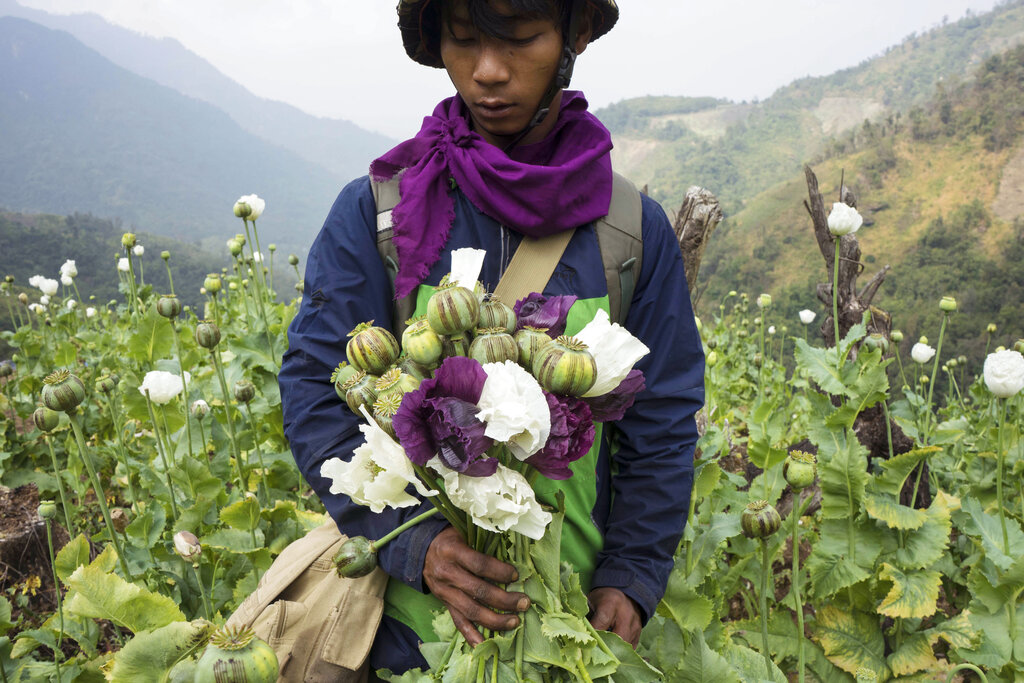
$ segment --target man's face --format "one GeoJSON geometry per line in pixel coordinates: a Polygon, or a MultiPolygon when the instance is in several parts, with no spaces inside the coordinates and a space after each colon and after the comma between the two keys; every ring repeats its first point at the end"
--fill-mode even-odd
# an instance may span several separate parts
{"type": "MultiPolygon", "coordinates": [[[[492,0],[492,8],[513,18],[512,39],[504,40],[485,35],[472,25],[465,0],[451,0],[440,43],[441,57],[450,78],[470,111],[475,131],[491,144],[502,146],[525,128],[536,111],[544,94],[556,73],[562,49],[562,33],[551,19],[515,17],[504,0],[492,0]]],[[[526,142],[542,137],[557,118],[553,107],[552,115],[526,142]]]]}

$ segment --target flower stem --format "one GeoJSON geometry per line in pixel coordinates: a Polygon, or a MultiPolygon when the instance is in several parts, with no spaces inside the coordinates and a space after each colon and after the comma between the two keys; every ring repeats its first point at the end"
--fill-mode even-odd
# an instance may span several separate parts
{"type": "Polygon", "coordinates": [[[377,540],[371,542],[371,547],[375,552],[406,530],[437,514],[439,510],[435,508],[425,512],[405,522],[384,536],[377,540]]]}
{"type": "Polygon", "coordinates": [[[128,264],[129,266],[128,277],[130,286],[131,308],[134,313],[139,313],[137,291],[136,284],[133,261],[131,252],[127,251],[128,264]]]}
{"type": "Polygon", "coordinates": [[[882,402],[884,417],[886,424],[886,430],[889,459],[894,458],[894,451],[892,439],[891,419],[890,416],[887,396],[882,402]]]}
{"type": "Polygon", "coordinates": [[[766,665],[767,679],[772,680],[773,665],[769,651],[768,640],[768,625],[767,602],[768,581],[771,559],[766,538],[761,538],[760,541],[762,548],[762,573],[761,588],[759,598],[759,607],[762,637],[762,652],[766,665]]]}
{"type": "Polygon", "coordinates": [[[251,409],[247,408],[246,412],[249,420],[251,430],[253,434],[254,445],[260,465],[261,482],[264,490],[264,499],[263,504],[268,506],[270,493],[269,485],[266,478],[266,468],[260,445],[260,440],[255,421],[252,414],[251,409]]]}
{"type": "Polygon", "coordinates": [[[215,346],[211,351],[211,355],[222,392],[224,400],[225,414],[225,419],[227,423],[229,439],[232,447],[232,453],[235,458],[240,489],[240,493],[244,495],[246,487],[241,460],[241,455],[237,443],[233,421],[231,414],[231,395],[228,390],[222,365],[215,346]]]}
{"type": "Polygon", "coordinates": [[[103,487],[86,446],[84,437],[78,416],[70,412],[68,414],[82,459],[89,473],[106,526],[116,550],[125,577],[130,583],[134,580],[128,568],[117,533],[111,520],[109,510],[107,506],[103,487]]]}
{"type": "Polygon", "coordinates": [[[207,620],[213,621],[212,610],[199,569],[198,563],[191,564],[193,572],[198,584],[207,620]]]}
{"type": "Polygon", "coordinates": [[[132,474],[128,464],[127,453],[124,441],[123,428],[120,418],[120,413],[116,411],[110,394],[108,393],[106,397],[107,406],[110,411],[112,421],[117,433],[119,449],[119,455],[125,470],[133,505],[138,511],[138,498],[132,478],[132,474]]]}
{"type": "Polygon", "coordinates": [[[178,358],[180,374],[182,381],[182,390],[181,397],[186,425],[186,434],[190,459],[194,458],[194,453],[192,443],[191,420],[191,411],[189,410],[188,393],[188,385],[186,377],[186,370],[184,366],[184,357],[181,347],[180,336],[176,327],[175,322],[172,318],[169,323],[172,330],[175,342],[175,347],[178,358]]]}
{"type": "Polygon", "coordinates": [[[48,435],[43,435],[48,447],[51,458],[54,474],[57,480],[58,491],[61,501],[67,529],[72,539],[77,535],[71,521],[71,519],[74,513],[66,498],[61,471],[50,439],[48,435]]]}
{"type": "Polygon", "coordinates": [[[1004,505],[1003,490],[1003,476],[1005,460],[1005,453],[1003,447],[1003,436],[1004,426],[1007,409],[1007,401],[1003,399],[999,417],[997,432],[997,475],[996,479],[997,487],[997,499],[1004,549],[1005,554],[1010,555],[1010,551],[1004,505]]]}
{"type": "Polygon", "coordinates": [[[924,434],[922,434],[922,444],[927,445],[930,438],[932,411],[932,403],[934,388],[940,361],[945,329],[949,318],[949,312],[944,312],[942,322],[940,328],[940,332],[929,383],[927,401],[924,417],[924,434]]]}
{"type": "Polygon", "coordinates": [[[799,566],[799,554],[800,550],[799,537],[800,502],[802,495],[802,491],[797,491],[792,513],[792,572],[791,583],[796,605],[796,611],[798,626],[798,683],[804,683],[805,678],[804,625],[803,605],[800,594],[800,584],[801,578],[799,566]]]}
{"type": "Polygon", "coordinates": [[[988,683],[988,679],[981,669],[972,664],[967,663],[963,663],[956,666],[951,669],[947,678],[947,683],[952,683],[957,672],[961,670],[968,670],[972,671],[978,675],[983,683],[988,683]]]}
{"type": "Polygon", "coordinates": [[[59,660],[61,656],[61,649],[64,631],[65,630],[60,583],[56,570],[54,548],[52,534],[51,519],[44,519],[46,527],[51,570],[53,574],[55,597],[59,618],[60,630],[57,635],[56,650],[54,653],[54,662],[58,681],[62,681],[60,671],[59,660]]]}
{"type": "Polygon", "coordinates": [[[175,295],[172,273],[171,269],[169,265],[169,260],[165,260],[165,265],[167,273],[169,286],[169,290],[170,294],[175,295]]]}
{"type": "Polygon", "coordinates": [[[148,389],[145,394],[147,406],[152,424],[154,429],[157,445],[157,449],[162,461],[164,468],[174,521],[175,523],[178,517],[178,512],[175,500],[174,490],[170,474],[170,469],[160,434],[148,389]]]}
{"type": "MultiPolygon", "coordinates": [[[[844,360],[840,354],[840,329],[838,315],[838,286],[839,268],[841,237],[835,237],[835,250],[834,265],[832,287],[833,311],[834,333],[834,341],[837,357],[837,369],[841,372],[844,360]]],[[[769,678],[772,676],[769,670],[769,678]]]]}

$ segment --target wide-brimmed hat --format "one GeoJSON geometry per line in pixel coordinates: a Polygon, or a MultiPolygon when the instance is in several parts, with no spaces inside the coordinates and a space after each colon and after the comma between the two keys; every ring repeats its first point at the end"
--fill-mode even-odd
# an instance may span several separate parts
{"type": "MultiPolygon", "coordinates": [[[[432,53],[430,46],[439,44],[440,25],[437,25],[437,14],[425,12],[433,0],[400,0],[397,9],[399,17],[399,24],[405,49],[408,55],[415,61],[430,67],[444,68],[439,54],[432,53]],[[434,36],[433,40],[427,39],[434,36]]],[[[609,31],[617,21],[619,13],[615,0],[585,0],[595,10],[595,18],[591,41],[595,40],[609,31]]]]}

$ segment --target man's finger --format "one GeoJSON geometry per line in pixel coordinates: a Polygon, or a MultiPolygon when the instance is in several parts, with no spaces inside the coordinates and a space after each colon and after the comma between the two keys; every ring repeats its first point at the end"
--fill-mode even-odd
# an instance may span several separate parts
{"type": "Polygon", "coordinates": [[[457,547],[453,549],[453,559],[464,568],[473,575],[499,583],[512,583],[518,579],[517,571],[512,565],[502,562],[485,554],[476,551],[466,546],[457,547]]]}
{"type": "Polygon", "coordinates": [[[456,628],[460,631],[470,645],[474,647],[484,641],[483,637],[474,624],[459,610],[449,605],[448,609],[451,615],[456,628]]]}
{"type": "Polygon", "coordinates": [[[596,630],[612,630],[612,626],[615,624],[615,611],[613,606],[610,601],[602,600],[598,600],[594,607],[594,612],[590,619],[591,623],[596,630]]]}

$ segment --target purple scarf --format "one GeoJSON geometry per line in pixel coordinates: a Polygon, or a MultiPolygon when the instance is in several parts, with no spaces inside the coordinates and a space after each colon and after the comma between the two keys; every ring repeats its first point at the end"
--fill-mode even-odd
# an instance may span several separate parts
{"type": "Polygon", "coordinates": [[[402,143],[372,163],[369,171],[374,180],[387,181],[403,171],[399,186],[401,198],[392,215],[399,270],[395,283],[396,299],[408,295],[425,278],[445,247],[455,215],[448,177],[452,177],[470,201],[485,214],[527,236],[542,237],[584,225],[605,216],[609,210],[612,187],[610,153],[612,146],[609,132],[587,109],[588,103],[580,91],[564,91],[557,124],[545,139],[535,144],[515,147],[509,156],[470,129],[469,117],[459,96],[443,100],[425,120],[417,136],[402,143]]]}

